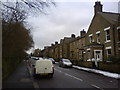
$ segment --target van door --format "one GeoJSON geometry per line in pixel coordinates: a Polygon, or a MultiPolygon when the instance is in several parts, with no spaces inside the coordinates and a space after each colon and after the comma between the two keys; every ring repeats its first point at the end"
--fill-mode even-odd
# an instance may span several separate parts
{"type": "Polygon", "coordinates": [[[51,61],[49,60],[50,61],[46,60],[48,61],[44,60],[42,60],[37,62],[36,63],[36,73],[39,74],[44,74],[53,73],[53,66],[51,61]]]}

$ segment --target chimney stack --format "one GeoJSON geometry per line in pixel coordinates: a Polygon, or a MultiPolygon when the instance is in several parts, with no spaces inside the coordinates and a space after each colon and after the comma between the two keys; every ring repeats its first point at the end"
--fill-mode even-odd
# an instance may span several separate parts
{"type": "Polygon", "coordinates": [[[71,38],[75,38],[75,34],[71,34],[71,38]]]}
{"type": "Polygon", "coordinates": [[[51,44],[51,46],[54,46],[54,44],[51,44]]]}
{"type": "Polygon", "coordinates": [[[57,42],[56,40],[55,45],[59,43],[57,42]]]}
{"type": "Polygon", "coordinates": [[[96,16],[97,12],[102,12],[102,6],[103,6],[100,1],[96,1],[98,2],[95,2],[94,9],[94,13],[96,16]]]}
{"type": "Polygon", "coordinates": [[[84,28],[81,32],[80,30],[80,35],[81,37],[85,35],[86,33],[86,31],[84,31],[84,28]]]}

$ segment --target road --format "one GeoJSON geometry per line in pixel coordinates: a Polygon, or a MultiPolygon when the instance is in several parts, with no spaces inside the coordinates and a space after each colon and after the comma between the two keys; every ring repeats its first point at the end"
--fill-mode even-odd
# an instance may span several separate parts
{"type": "Polygon", "coordinates": [[[30,67],[25,63],[27,62],[22,62],[18,67],[14,73],[13,73],[9,79],[4,82],[3,83],[3,88],[77,88],[86,89],[86,88],[94,90],[100,90],[111,89],[118,90],[118,89],[120,85],[118,84],[120,84],[117,79],[115,79],[107,77],[101,75],[88,72],[79,70],[72,68],[63,68],[58,66],[58,64],[54,64],[54,68],[55,70],[53,78],[50,78],[46,77],[34,79],[31,74],[30,67]]]}

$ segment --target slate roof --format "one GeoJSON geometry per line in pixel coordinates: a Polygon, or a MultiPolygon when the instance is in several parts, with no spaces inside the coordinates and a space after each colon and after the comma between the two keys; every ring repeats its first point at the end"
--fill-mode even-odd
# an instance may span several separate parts
{"type": "Polygon", "coordinates": [[[69,43],[77,39],[76,37],[74,38],[68,37],[64,37],[64,39],[61,39],[60,43],[62,44],[63,43],[69,43]]]}
{"type": "Polygon", "coordinates": [[[116,13],[106,12],[98,12],[99,16],[100,15],[108,21],[113,24],[116,24],[118,21],[119,16],[120,18],[120,13],[116,13]]]}

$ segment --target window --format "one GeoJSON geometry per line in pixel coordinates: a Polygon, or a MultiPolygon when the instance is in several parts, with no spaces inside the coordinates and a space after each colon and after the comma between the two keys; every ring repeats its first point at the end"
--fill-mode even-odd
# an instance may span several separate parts
{"type": "Polygon", "coordinates": [[[110,30],[106,30],[106,41],[110,40],[110,30]]]}
{"type": "Polygon", "coordinates": [[[111,55],[111,51],[112,47],[111,46],[107,46],[109,47],[106,47],[107,52],[107,56],[111,55]]]}
{"type": "Polygon", "coordinates": [[[90,59],[90,49],[88,52],[88,59],[90,59]]]}
{"type": "Polygon", "coordinates": [[[92,43],[92,36],[90,36],[90,43],[92,43]]]}
{"type": "Polygon", "coordinates": [[[107,56],[111,55],[111,49],[107,49],[107,56]]]}
{"type": "Polygon", "coordinates": [[[120,27],[118,30],[118,39],[120,42],[120,27]]]}
{"type": "Polygon", "coordinates": [[[118,52],[118,55],[120,55],[120,49],[118,52]]]}
{"type": "Polygon", "coordinates": [[[110,42],[111,41],[110,38],[110,27],[108,27],[104,29],[106,36],[106,42],[110,42]]]}
{"type": "Polygon", "coordinates": [[[84,56],[84,54],[82,50],[82,59],[84,56]]]}
{"type": "Polygon", "coordinates": [[[90,34],[89,37],[90,43],[92,43],[92,42],[93,36],[92,38],[93,34],[90,34]]]}
{"type": "Polygon", "coordinates": [[[100,33],[98,33],[97,36],[97,43],[100,43],[100,33]]]}
{"type": "Polygon", "coordinates": [[[97,51],[95,52],[99,54],[100,52],[101,51],[97,51]]]}

